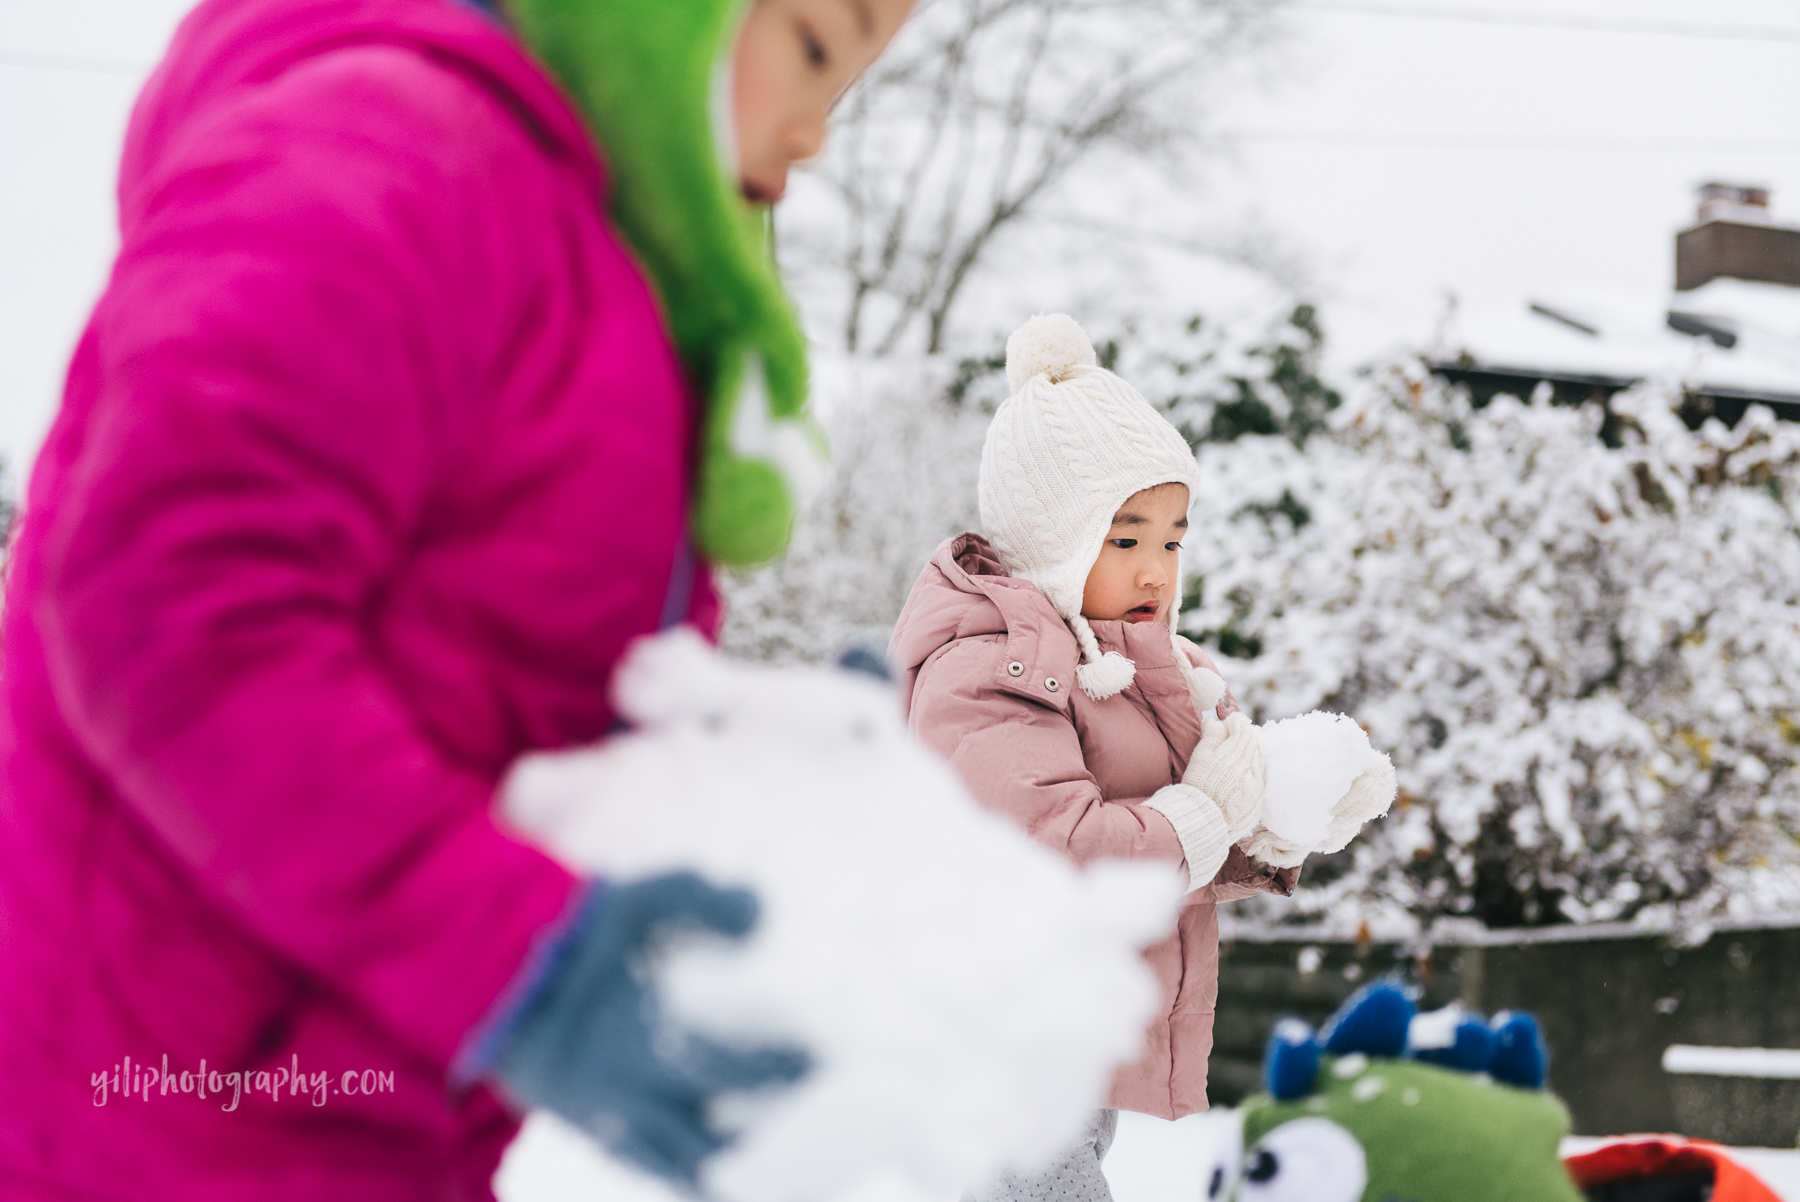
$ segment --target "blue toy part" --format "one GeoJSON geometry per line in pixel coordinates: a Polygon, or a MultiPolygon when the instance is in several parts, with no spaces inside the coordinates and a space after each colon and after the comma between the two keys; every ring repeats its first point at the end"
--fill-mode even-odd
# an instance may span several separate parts
{"type": "Polygon", "coordinates": [[[1500,1012],[1489,1023],[1454,1006],[1420,1016],[1410,995],[1398,985],[1383,982],[1360,989],[1316,1032],[1298,1018],[1284,1018],[1275,1025],[1266,1047],[1263,1074],[1266,1091],[1277,1101],[1291,1102],[1314,1094],[1322,1057],[1358,1055],[1396,1059],[1405,1057],[1437,1067],[1470,1073],[1486,1073],[1498,1082],[1527,1089],[1543,1089],[1547,1078],[1548,1052],[1537,1021],[1524,1012],[1500,1012]]]}
{"type": "Polygon", "coordinates": [[[1271,1033],[1265,1052],[1264,1075],[1266,1089],[1277,1100],[1290,1101],[1303,1097],[1312,1091],[1323,1050],[1315,1039],[1313,1029],[1299,1019],[1286,1018],[1277,1022],[1271,1033]]]}
{"type": "Polygon", "coordinates": [[[1398,986],[1386,983],[1368,985],[1355,993],[1326,1024],[1320,1037],[1325,1052],[1335,1056],[1359,1053],[1371,1056],[1398,1058],[1405,1053],[1408,1029],[1418,1009],[1411,998],[1398,986]]]}
{"type": "Polygon", "coordinates": [[[1487,1024],[1478,1018],[1470,1016],[1463,1019],[1455,1028],[1453,1041],[1449,1046],[1417,1049],[1413,1052],[1413,1059],[1466,1072],[1481,1072],[1487,1070],[1498,1046],[1497,1035],[1487,1024]]]}
{"type": "Polygon", "coordinates": [[[845,648],[838,657],[837,666],[842,669],[866,674],[884,682],[891,683],[893,679],[892,671],[884,655],[875,649],[863,644],[854,644],[845,648]]]}
{"type": "Polygon", "coordinates": [[[1491,1021],[1496,1046],[1487,1066],[1488,1073],[1498,1081],[1529,1089],[1542,1089],[1547,1081],[1549,1057],[1547,1046],[1538,1023],[1528,1012],[1503,1012],[1495,1015],[1491,1021]]]}

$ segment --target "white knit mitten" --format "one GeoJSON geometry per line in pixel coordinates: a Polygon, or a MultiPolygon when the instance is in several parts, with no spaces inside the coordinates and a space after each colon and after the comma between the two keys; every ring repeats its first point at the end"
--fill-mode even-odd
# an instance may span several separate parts
{"type": "Polygon", "coordinates": [[[1263,864],[1277,868],[1295,867],[1301,864],[1312,849],[1287,843],[1265,827],[1259,824],[1251,834],[1239,843],[1240,849],[1250,858],[1263,864]]]}
{"type": "Polygon", "coordinates": [[[1215,715],[1203,715],[1201,735],[1183,777],[1183,783],[1201,791],[1217,805],[1223,816],[1231,843],[1240,841],[1258,826],[1264,803],[1266,764],[1262,744],[1251,721],[1239,711],[1220,721],[1215,715]]]}
{"type": "Polygon", "coordinates": [[[1397,783],[1394,769],[1388,755],[1371,750],[1372,762],[1354,781],[1345,795],[1334,807],[1325,838],[1315,850],[1329,854],[1342,850],[1369,820],[1387,813],[1397,794],[1397,783]]]}

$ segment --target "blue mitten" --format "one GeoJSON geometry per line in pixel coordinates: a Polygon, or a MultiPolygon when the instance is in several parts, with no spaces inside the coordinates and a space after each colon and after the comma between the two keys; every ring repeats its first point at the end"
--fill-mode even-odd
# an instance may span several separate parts
{"type": "Polygon", "coordinates": [[[676,1027],[663,1011],[649,979],[645,962],[663,938],[680,932],[710,932],[737,938],[753,929],[759,908],[754,895],[741,889],[718,889],[685,871],[625,884],[594,883],[582,900],[574,921],[532,971],[536,981],[481,1041],[473,1071],[492,1075],[520,1103],[553,1111],[589,1134],[614,1154],[673,1181],[696,1188],[702,1163],[731,1141],[709,1121],[708,1105],[719,1094],[794,1082],[807,1072],[810,1057],[797,1048],[733,1048],[676,1027]]]}

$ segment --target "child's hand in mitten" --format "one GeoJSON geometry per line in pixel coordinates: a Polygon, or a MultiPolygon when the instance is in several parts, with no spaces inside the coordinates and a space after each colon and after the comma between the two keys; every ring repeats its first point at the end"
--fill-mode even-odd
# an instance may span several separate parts
{"type": "MultiPolygon", "coordinates": [[[[1170,820],[1182,845],[1190,876],[1190,891],[1209,884],[1226,859],[1232,846],[1256,828],[1263,806],[1265,767],[1264,754],[1255,727],[1238,711],[1222,719],[1212,708],[1220,702],[1216,697],[1202,707],[1202,733],[1181,782],[1164,787],[1145,802],[1170,820]]],[[[1202,698],[1196,697],[1197,708],[1202,706],[1202,698]]],[[[1216,674],[1203,673],[1218,682],[1216,674]]],[[[1225,695],[1220,681],[1219,696],[1225,695]]]]}
{"type": "Polygon", "coordinates": [[[718,888],[691,872],[678,872],[631,881],[590,883],[569,923],[546,946],[552,949],[521,972],[522,994],[502,996],[489,1028],[469,1047],[459,1071],[466,1077],[491,1076],[519,1103],[554,1111],[622,1158],[696,1193],[705,1161],[731,1143],[732,1135],[711,1113],[717,1097],[791,1084],[808,1074],[812,1058],[802,1049],[778,1044],[732,1046],[683,1027],[667,1012],[646,968],[669,939],[698,934],[742,939],[756,924],[759,907],[754,894],[739,888],[718,888]]]}
{"type": "Polygon", "coordinates": [[[1368,821],[1387,813],[1397,794],[1397,783],[1394,769],[1388,755],[1370,749],[1370,763],[1357,777],[1333,809],[1325,837],[1314,850],[1325,853],[1331,853],[1342,850],[1368,821]]]}
{"type": "Polygon", "coordinates": [[[1221,719],[1210,713],[1203,716],[1202,733],[1182,780],[1211,799],[1223,814],[1229,839],[1233,844],[1243,839],[1256,827],[1263,812],[1266,775],[1264,750],[1253,723],[1239,711],[1221,719]]]}
{"type": "Polygon", "coordinates": [[[1238,843],[1239,848],[1251,859],[1274,868],[1287,868],[1299,866],[1311,852],[1311,848],[1286,841],[1263,825],[1259,824],[1250,835],[1238,843]]]}

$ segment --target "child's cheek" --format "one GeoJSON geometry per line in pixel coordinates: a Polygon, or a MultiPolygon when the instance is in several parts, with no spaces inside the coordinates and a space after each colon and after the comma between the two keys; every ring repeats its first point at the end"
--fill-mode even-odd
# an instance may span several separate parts
{"type": "Polygon", "coordinates": [[[732,157],[746,183],[757,183],[766,165],[772,133],[779,120],[781,66],[778,62],[776,30],[767,15],[767,5],[753,5],[740,33],[733,57],[731,132],[735,139],[732,157]]]}

